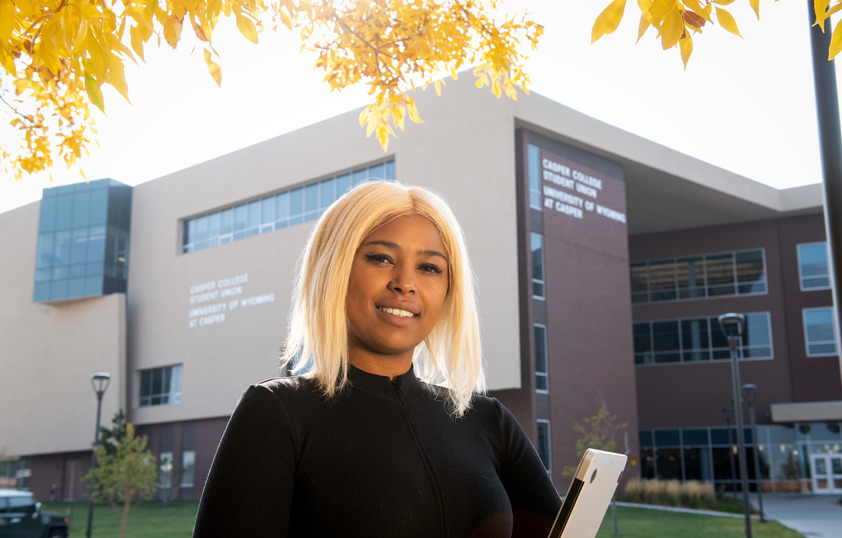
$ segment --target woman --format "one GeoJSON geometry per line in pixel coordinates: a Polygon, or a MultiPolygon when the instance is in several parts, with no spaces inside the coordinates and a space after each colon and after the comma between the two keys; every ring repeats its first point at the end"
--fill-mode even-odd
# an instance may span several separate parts
{"type": "Polygon", "coordinates": [[[546,536],[561,502],[533,447],[513,416],[497,400],[476,394],[484,389],[473,280],[460,228],[445,202],[425,189],[373,181],[359,186],[335,202],[318,222],[302,257],[284,362],[297,360],[298,377],[269,380],[249,388],[240,400],[221,441],[201,499],[193,537],[332,536],[389,537],[546,536]]]}

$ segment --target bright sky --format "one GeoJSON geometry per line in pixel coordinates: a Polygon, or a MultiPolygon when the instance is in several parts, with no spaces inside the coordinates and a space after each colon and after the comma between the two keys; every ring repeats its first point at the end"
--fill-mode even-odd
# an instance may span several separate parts
{"type": "MultiPolygon", "coordinates": [[[[761,19],[758,23],[746,0],[739,0],[727,7],[737,19],[744,40],[715,27],[694,39],[695,50],[686,71],[676,50],[663,51],[652,30],[636,45],[638,13],[635,2],[628,2],[626,18],[616,33],[590,45],[592,21],[610,0],[522,0],[506,2],[506,6],[525,5],[546,32],[527,69],[532,79],[531,90],[598,119],[752,179],[781,189],[821,181],[806,2],[761,2],[761,19]]],[[[215,41],[222,55],[223,85],[219,90],[208,74],[200,53],[158,51],[147,53],[147,64],[127,71],[132,106],[114,92],[106,93],[107,116],[97,119],[100,146],[82,163],[89,179],[110,177],[133,186],[364,105],[368,96],[361,90],[330,94],[320,72],[313,72],[313,56],[297,54],[299,46],[289,33],[263,34],[257,47],[240,38],[215,41]]],[[[50,185],[47,174],[22,179],[0,178],[0,212],[40,199],[42,189],[50,185]]],[[[53,186],[81,181],[81,176],[58,169],[53,171],[53,186]]]]}

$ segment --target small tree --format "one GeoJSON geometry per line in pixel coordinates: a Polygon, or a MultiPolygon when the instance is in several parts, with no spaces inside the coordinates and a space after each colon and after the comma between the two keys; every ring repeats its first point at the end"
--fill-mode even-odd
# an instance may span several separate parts
{"type": "MultiPolygon", "coordinates": [[[[607,406],[603,403],[601,408],[595,416],[584,418],[585,426],[577,424],[572,428],[579,436],[576,443],[576,449],[577,457],[581,458],[589,447],[612,452],[616,450],[616,433],[627,427],[627,423],[617,424],[617,417],[609,412],[607,406]]],[[[569,478],[575,475],[576,467],[565,466],[562,473],[564,477],[569,478]]]]}
{"type": "MultiPolygon", "coordinates": [[[[611,414],[604,402],[599,411],[593,416],[584,419],[585,426],[578,424],[572,429],[579,435],[576,444],[577,457],[581,458],[589,447],[606,451],[616,451],[616,434],[627,427],[627,423],[618,424],[616,415],[611,414]]],[[[614,536],[618,536],[618,529],[615,502],[612,498],[612,516],[614,528],[614,536]]],[[[561,474],[568,479],[575,475],[577,467],[565,466],[561,474]]]]}
{"type": "Polygon", "coordinates": [[[112,419],[112,428],[100,427],[100,445],[102,445],[107,453],[112,454],[116,452],[117,446],[126,438],[127,424],[127,420],[123,410],[119,409],[112,419]]]}
{"type": "Polygon", "coordinates": [[[98,502],[107,501],[116,511],[122,515],[121,538],[125,538],[128,513],[132,508],[155,493],[157,486],[157,469],[156,460],[147,447],[146,436],[136,436],[134,426],[130,423],[126,423],[124,440],[113,443],[114,451],[110,453],[106,443],[96,447],[97,468],[91,470],[85,478],[87,484],[91,487],[93,499],[98,502]]]}

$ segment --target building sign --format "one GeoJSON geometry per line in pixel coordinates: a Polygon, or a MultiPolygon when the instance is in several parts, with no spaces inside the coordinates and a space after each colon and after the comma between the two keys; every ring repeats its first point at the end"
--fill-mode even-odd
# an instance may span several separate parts
{"type": "Polygon", "coordinates": [[[559,156],[551,154],[545,150],[541,161],[543,206],[545,211],[552,210],[575,219],[583,220],[593,215],[621,223],[627,222],[625,212],[600,199],[605,197],[605,189],[613,185],[612,180],[584,166],[559,156]]]}
{"type": "Polygon", "coordinates": [[[220,324],[226,322],[233,315],[247,308],[275,302],[275,292],[253,294],[249,288],[249,273],[243,273],[191,285],[189,291],[188,327],[193,328],[202,327],[220,324]]]}

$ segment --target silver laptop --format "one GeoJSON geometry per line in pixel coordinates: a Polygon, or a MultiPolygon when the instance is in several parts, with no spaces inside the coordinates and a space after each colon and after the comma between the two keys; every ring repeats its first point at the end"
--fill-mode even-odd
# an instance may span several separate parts
{"type": "Polygon", "coordinates": [[[600,526],[621,477],[627,461],[626,455],[592,449],[587,449],[580,462],[549,535],[548,538],[594,538],[600,526]]]}

